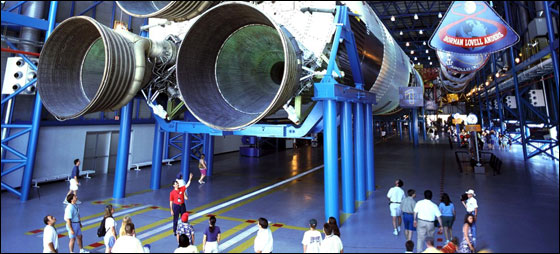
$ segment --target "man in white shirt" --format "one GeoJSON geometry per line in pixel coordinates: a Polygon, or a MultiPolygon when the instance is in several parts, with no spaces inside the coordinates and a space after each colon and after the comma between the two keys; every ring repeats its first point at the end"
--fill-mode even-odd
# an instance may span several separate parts
{"type": "Polygon", "coordinates": [[[436,218],[438,221],[440,226],[438,231],[441,232],[443,228],[442,229],[441,213],[437,205],[431,201],[432,195],[431,189],[424,192],[425,199],[417,202],[414,209],[414,225],[417,229],[417,252],[421,252],[423,249],[423,245],[426,237],[434,237],[435,227],[434,223],[436,218]]]}
{"type": "Polygon", "coordinates": [[[269,228],[268,227],[268,221],[264,218],[259,218],[258,223],[259,229],[257,233],[257,235],[254,242],[254,251],[257,253],[271,253],[273,249],[273,239],[272,234],[269,228]]]}
{"type": "Polygon", "coordinates": [[[43,253],[58,253],[58,234],[55,228],[54,227],[55,222],[56,224],[56,219],[54,216],[48,215],[44,217],[44,222],[46,225],[43,231],[43,253]]]}
{"type": "Polygon", "coordinates": [[[325,223],[323,228],[325,235],[325,237],[322,242],[320,248],[320,253],[342,253],[343,251],[343,245],[340,238],[336,235],[333,234],[333,229],[330,224],[326,223],[325,223]]]}
{"type": "Polygon", "coordinates": [[[128,223],[125,228],[126,235],[118,238],[114,245],[112,249],[112,253],[144,253],[145,251],[140,240],[134,236],[135,234],[135,228],[133,223],[128,223]]]}
{"type": "Polygon", "coordinates": [[[322,237],[320,231],[316,230],[317,222],[315,219],[311,219],[309,223],[310,227],[310,230],[306,231],[303,238],[302,242],[303,246],[303,252],[306,253],[319,253],[321,244],[322,242],[322,237]]]}
{"type": "Polygon", "coordinates": [[[474,190],[470,189],[465,193],[468,195],[468,199],[466,201],[462,201],[462,202],[466,209],[467,214],[473,214],[474,218],[474,221],[471,227],[471,231],[473,236],[473,241],[476,242],[476,222],[478,213],[478,209],[477,200],[473,197],[476,196],[474,190]]]}
{"type": "Polygon", "coordinates": [[[400,228],[402,221],[402,216],[401,218],[402,213],[400,208],[401,202],[405,196],[404,190],[402,190],[403,182],[400,178],[395,181],[395,186],[390,189],[387,194],[387,197],[389,201],[390,209],[394,231],[393,232],[394,235],[398,235],[398,232],[400,232],[400,228]]]}

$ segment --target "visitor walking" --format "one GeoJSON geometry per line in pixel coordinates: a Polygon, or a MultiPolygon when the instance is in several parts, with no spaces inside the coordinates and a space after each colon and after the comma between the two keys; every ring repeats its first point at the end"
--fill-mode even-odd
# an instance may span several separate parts
{"type": "MultiPolygon", "coordinates": [[[[73,193],[74,195],[78,195],[77,194],[79,183],[78,181],[79,171],[80,160],[79,159],[75,159],[74,162],[74,166],[71,172],[69,183],[70,183],[69,190],[63,202],[64,204],[68,204],[68,202],[66,198],[70,193],[73,193]]],[[[77,204],[81,204],[81,200],[80,202],[79,200],[77,204]]]]}
{"type": "Polygon", "coordinates": [[[459,248],[458,252],[463,253],[473,253],[475,252],[474,241],[473,235],[472,226],[475,220],[474,219],[474,215],[470,214],[466,214],[463,227],[463,239],[459,247],[459,248]]]}
{"type": "Polygon", "coordinates": [[[414,211],[414,225],[417,229],[417,252],[423,251],[423,244],[427,236],[428,237],[434,237],[435,227],[434,223],[437,218],[440,226],[439,230],[442,231],[441,213],[437,205],[432,202],[432,194],[431,190],[425,190],[424,195],[425,199],[417,202],[414,211]]]}
{"type": "Polygon", "coordinates": [[[115,221],[113,217],[114,209],[112,205],[107,205],[105,208],[104,221],[105,219],[105,232],[104,241],[106,248],[106,253],[111,253],[112,247],[113,247],[115,243],[117,238],[116,233],[116,225],[115,221]]]}
{"type": "Polygon", "coordinates": [[[209,227],[207,227],[204,233],[203,238],[203,252],[206,253],[218,253],[219,251],[218,245],[220,241],[221,234],[220,227],[216,226],[215,227],[216,221],[216,220],[215,216],[211,216],[209,219],[209,227]]]}
{"type": "Polygon", "coordinates": [[[453,203],[452,203],[448,194],[447,193],[443,193],[442,195],[441,202],[439,205],[439,209],[442,215],[441,215],[443,230],[444,228],[444,233],[446,240],[445,244],[447,244],[452,238],[452,226],[454,222],[456,214],[455,208],[453,203]]]}
{"type": "Polygon", "coordinates": [[[259,229],[258,230],[257,235],[254,241],[254,249],[255,253],[271,253],[273,250],[273,238],[271,230],[268,227],[268,220],[262,217],[258,219],[258,225],[259,229]]]}
{"type": "Polygon", "coordinates": [[[76,194],[70,193],[67,197],[68,204],[65,210],[64,218],[66,222],[66,228],[68,232],[68,235],[70,239],[69,244],[69,250],[72,254],[76,238],[78,242],[80,253],[88,253],[90,252],[83,249],[82,234],[82,225],[78,207],[77,204],[78,198],[76,194]]]}
{"type": "Polygon", "coordinates": [[[470,189],[464,193],[467,194],[468,199],[467,200],[462,202],[464,206],[466,209],[467,214],[472,214],[474,219],[472,223],[472,230],[473,242],[477,243],[476,242],[476,237],[477,229],[476,224],[478,213],[478,206],[477,201],[474,197],[476,196],[474,190],[470,189]]]}
{"type": "Polygon", "coordinates": [[[388,190],[387,197],[389,201],[390,213],[392,218],[392,222],[394,230],[393,231],[393,235],[397,235],[400,231],[400,227],[402,222],[400,205],[405,196],[405,194],[401,187],[403,186],[403,182],[401,179],[397,179],[394,184],[396,185],[388,190]]]}
{"type": "Polygon", "coordinates": [[[405,230],[405,234],[406,240],[411,240],[412,238],[413,231],[416,231],[416,229],[413,222],[414,220],[414,208],[417,202],[413,199],[417,196],[414,189],[409,189],[407,192],[408,196],[401,201],[401,204],[402,218],[405,230]]]}
{"type": "Polygon", "coordinates": [[[201,175],[199,181],[198,179],[199,184],[203,184],[205,183],[204,178],[206,177],[207,171],[207,164],[205,160],[205,154],[201,154],[201,158],[200,156],[198,167],[200,171],[201,175]]]}
{"type": "Polygon", "coordinates": [[[310,229],[304,233],[303,240],[302,239],[303,248],[303,252],[306,253],[319,253],[322,240],[321,232],[317,230],[316,229],[317,223],[316,219],[312,219],[309,221],[309,225],[310,229]]]}

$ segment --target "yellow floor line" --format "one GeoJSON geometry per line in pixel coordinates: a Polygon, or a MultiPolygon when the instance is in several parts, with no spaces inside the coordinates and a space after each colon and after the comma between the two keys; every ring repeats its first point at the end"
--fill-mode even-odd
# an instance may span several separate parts
{"type": "MultiPolygon", "coordinates": [[[[235,248],[230,250],[228,253],[241,253],[248,249],[250,247],[254,245],[254,240],[256,237],[256,232],[255,235],[243,243],[239,245],[235,248]]],[[[279,229],[278,227],[270,227],[271,232],[273,232],[279,229]]],[[[274,253],[274,250],[273,251],[274,253]]]]}
{"type": "MultiPolygon", "coordinates": [[[[249,226],[254,225],[254,223],[248,223],[244,221],[242,223],[222,233],[220,238],[220,242],[223,242],[231,236],[236,233],[244,229],[249,226]]],[[[201,243],[197,245],[198,250],[202,251],[202,239],[200,239],[200,241],[201,243]]]]}
{"type": "MultiPolygon", "coordinates": [[[[123,217],[127,215],[133,217],[131,216],[136,215],[148,212],[157,209],[154,209],[150,207],[128,214],[119,216],[114,218],[115,222],[116,221],[122,220],[123,217]]],[[[97,228],[99,227],[99,223],[95,223],[84,227],[83,226],[81,230],[82,232],[93,228],[97,228]]],[[[68,235],[68,234],[67,230],[66,232],[59,234],[62,235],[68,235]]]]}

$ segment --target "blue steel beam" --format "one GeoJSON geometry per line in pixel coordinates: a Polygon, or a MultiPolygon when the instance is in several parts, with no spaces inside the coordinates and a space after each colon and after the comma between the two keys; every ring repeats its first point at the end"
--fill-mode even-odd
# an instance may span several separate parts
{"type": "Polygon", "coordinates": [[[49,21],[45,20],[34,18],[27,16],[6,11],[1,11],[2,23],[2,25],[15,24],[22,26],[30,27],[35,28],[41,30],[47,30],[49,26],[49,21]]]}
{"type": "Polygon", "coordinates": [[[188,133],[184,133],[183,147],[182,156],[181,167],[181,171],[183,175],[183,179],[188,179],[188,178],[190,171],[190,166],[189,168],[190,163],[191,143],[191,137],[192,135],[188,133]]]}
{"type": "Polygon", "coordinates": [[[126,187],[126,182],[128,167],[128,162],[130,147],[131,122],[132,118],[132,106],[133,108],[132,101],[128,103],[128,104],[121,108],[120,123],[119,140],[117,154],[117,158],[115,170],[113,197],[115,199],[120,199],[125,197],[126,187]]]}
{"type": "Polygon", "coordinates": [[[356,103],[355,106],[354,122],[355,126],[355,155],[356,175],[355,179],[356,193],[356,197],[355,197],[357,201],[366,201],[366,183],[365,160],[365,139],[364,141],[365,133],[365,129],[364,103],[356,103]]]}
{"type": "Polygon", "coordinates": [[[365,143],[366,173],[366,188],[368,196],[372,194],[375,189],[375,181],[374,160],[374,144],[373,125],[373,121],[372,104],[365,104],[365,143]]]}
{"type": "Polygon", "coordinates": [[[154,138],[152,158],[151,180],[150,185],[150,189],[155,190],[160,189],[161,181],[162,154],[163,142],[163,134],[160,128],[160,124],[156,122],[154,130],[154,138]]]}
{"type": "Polygon", "coordinates": [[[352,109],[352,104],[349,102],[344,102],[342,112],[341,136],[342,156],[342,194],[343,212],[348,213],[354,213],[355,211],[354,179],[353,145],[352,109]]]}
{"type": "Polygon", "coordinates": [[[207,162],[207,177],[211,177],[213,173],[213,169],[214,151],[214,145],[215,141],[214,136],[212,136],[208,135],[207,146],[206,150],[207,152],[206,156],[207,162]]]}
{"type": "Polygon", "coordinates": [[[340,223],[339,214],[339,207],[338,164],[337,120],[337,103],[333,100],[324,100],[323,105],[325,114],[324,127],[324,176],[325,210],[325,221],[327,222],[329,217],[334,217],[340,223]]]}
{"type": "MultiPolygon", "coordinates": [[[[41,118],[42,105],[41,98],[37,92],[35,99],[32,118],[32,124],[31,129],[29,135],[28,144],[26,153],[27,157],[27,163],[24,169],[21,186],[21,193],[20,200],[23,202],[27,201],[33,175],[34,165],[36,154],[37,143],[39,135],[39,126],[41,118]]],[[[56,14],[58,5],[58,1],[51,1],[50,6],[48,18],[48,25],[46,31],[45,41],[50,35],[54,29],[55,24],[56,20],[56,14]]]]}
{"type": "MultiPolygon", "coordinates": [[[[520,123],[521,141],[522,147],[524,160],[527,161],[527,150],[525,132],[525,117],[523,113],[523,107],[521,101],[521,93],[520,95],[515,61],[510,61],[511,65],[513,81],[515,87],[515,91],[519,116],[520,123]]],[[[506,20],[509,24],[511,21],[508,3],[507,1],[504,1],[504,5],[506,20]]],[[[509,50],[511,60],[515,59],[513,48],[514,47],[510,47],[509,50]]]]}
{"type": "MultiPolygon", "coordinates": [[[[560,90],[560,83],[559,85],[560,76],[558,56],[556,50],[554,50],[552,45],[558,44],[558,38],[554,38],[554,32],[551,15],[551,11],[550,6],[555,2],[544,1],[545,13],[548,32],[548,36],[549,40],[552,62],[553,60],[554,74],[554,78],[556,89],[556,98],[555,102],[558,102],[559,98],[560,90]]],[[[558,118],[556,115],[556,123],[557,131],[559,128],[558,122],[558,118]]],[[[555,110],[558,109],[558,104],[552,105],[555,110]]],[[[555,138],[558,139],[558,136],[555,138]]]]}

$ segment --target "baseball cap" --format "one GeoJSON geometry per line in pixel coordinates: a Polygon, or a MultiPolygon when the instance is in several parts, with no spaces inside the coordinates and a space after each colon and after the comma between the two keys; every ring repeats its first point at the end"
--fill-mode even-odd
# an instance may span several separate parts
{"type": "Polygon", "coordinates": [[[312,226],[316,226],[317,224],[317,223],[316,219],[311,219],[309,222],[310,225],[312,226]]]}
{"type": "Polygon", "coordinates": [[[188,212],[184,212],[186,213],[183,213],[181,218],[183,222],[187,222],[188,220],[188,216],[189,216],[188,212]]]}
{"type": "Polygon", "coordinates": [[[470,194],[474,196],[476,196],[475,192],[473,191],[475,190],[470,189],[466,192],[464,193],[469,194],[470,194]]]}

